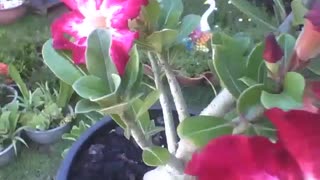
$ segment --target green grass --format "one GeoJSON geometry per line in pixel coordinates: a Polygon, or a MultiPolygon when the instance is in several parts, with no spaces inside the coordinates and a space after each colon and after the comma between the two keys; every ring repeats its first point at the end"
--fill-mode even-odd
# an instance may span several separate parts
{"type": "Polygon", "coordinates": [[[49,147],[41,146],[33,144],[28,148],[22,146],[22,150],[15,161],[10,163],[5,167],[0,167],[0,179],[3,180],[52,180],[55,176],[58,168],[62,159],[61,157],[61,153],[66,147],[70,146],[70,142],[60,141],[55,144],[49,147]]]}

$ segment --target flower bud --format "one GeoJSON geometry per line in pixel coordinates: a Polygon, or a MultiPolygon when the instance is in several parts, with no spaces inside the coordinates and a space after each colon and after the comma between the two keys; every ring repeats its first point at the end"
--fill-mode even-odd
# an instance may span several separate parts
{"type": "Polygon", "coordinates": [[[8,76],[8,65],[4,63],[0,63],[0,76],[8,76]]]}
{"type": "Polygon", "coordinates": [[[273,33],[271,33],[266,37],[265,42],[265,48],[263,54],[263,59],[269,63],[275,63],[282,59],[284,53],[282,49],[279,44],[278,44],[276,39],[273,33]]]}

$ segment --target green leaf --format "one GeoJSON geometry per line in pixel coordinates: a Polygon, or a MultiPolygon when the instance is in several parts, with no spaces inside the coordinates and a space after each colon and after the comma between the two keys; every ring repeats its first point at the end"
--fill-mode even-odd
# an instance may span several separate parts
{"type": "Polygon", "coordinates": [[[178,42],[182,42],[183,39],[188,37],[190,33],[194,30],[199,26],[201,17],[199,15],[189,14],[190,15],[186,15],[182,20],[179,32],[177,39],[178,39],[178,42]]]}
{"type": "Polygon", "coordinates": [[[83,100],[78,101],[75,107],[75,113],[78,114],[82,113],[86,113],[94,111],[98,111],[100,108],[99,104],[96,103],[85,99],[81,99],[83,100]]]}
{"type": "Polygon", "coordinates": [[[226,120],[222,118],[207,116],[195,116],[193,117],[189,117],[182,122],[179,125],[177,130],[178,134],[181,139],[187,139],[192,141],[196,146],[201,147],[205,146],[210,140],[219,136],[227,134],[231,134],[232,132],[233,127],[229,124],[228,125],[226,120]]]}
{"type": "Polygon", "coordinates": [[[149,110],[151,106],[157,102],[160,96],[160,92],[157,90],[153,90],[155,91],[150,92],[144,100],[139,109],[138,114],[137,112],[137,117],[141,116],[143,114],[149,110]]]}
{"type": "Polygon", "coordinates": [[[140,115],[139,112],[141,111],[139,111],[142,107],[144,103],[141,99],[137,98],[139,99],[134,100],[131,104],[136,117],[137,122],[139,126],[144,133],[145,135],[148,132],[150,125],[151,122],[148,111],[142,112],[140,115]]]}
{"type": "Polygon", "coordinates": [[[134,45],[132,49],[131,48],[130,59],[127,65],[126,64],[126,69],[125,73],[122,77],[122,88],[120,89],[124,89],[126,92],[126,94],[130,94],[134,85],[137,83],[139,83],[140,77],[139,77],[141,69],[142,69],[142,65],[139,60],[139,56],[138,51],[136,46],[134,45]]]}
{"type": "Polygon", "coordinates": [[[108,94],[108,90],[105,81],[104,81],[98,77],[90,75],[88,76],[84,76],[78,80],[73,84],[73,88],[77,93],[77,94],[83,98],[88,99],[94,99],[102,97],[108,94]]]}
{"type": "Polygon", "coordinates": [[[151,45],[156,51],[160,52],[164,49],[162,48],[167,48],[175,42],[178,35],[178,31],[177,30],[167,29],[162,29],[164,30],[154,32],[146,38],[147,43],[151,45]]]}
{"type": "Polygon", "coordinates": [[[127,127],[126,123],[122,120],[120,116],[116,114],[112,114],[110,115],[112,118],[121,128],[126,129],[127,127]]]}
{"type": "Polygon", "coordinates": [[[115,114],[121,114],[127,110],[128,109],[128,105],[130,105],[126,102],[123,103],[119,104],[118,104],[111,106],[110,106],[106,108],[100,109],[99,112],[106,115],[115,114]]]}
{"type": "Polygon", "coordinates": [[[159,25],[161,28],[159,29],[172,28],[176,28],[180,20],[180,17],[183,11],[183,5],[182,0],[161,0],[160,3],[161,9],[161,13],[159,21],[159,25]]]}
{"type": "Polygon", "coordinates": [[[261,112],[264,109],[262,105],[260,100],[262,91],[265,89],[263,84],[257,84],[247,89],[242,93],[237,101],[237,108],[238,114],[247,119],[251,120],[256,116],[257,112],[261,112]]]}
{"type": "Polygon", "coordinates": [[[244,76],[245,70],[245,61],[243,57],[237,53],[234,53],[234,50],[220,45],[215,45],[214,50],[215,48],[215,55],[213,60],[215,69],[219,77],[223,84],[230,92],[234,97],[238,97],[241,93],[246,87],[239,79],[244,76]]]}
{"type": "Polygon", "coordinates": [[[286,17],[286,14],[285,7],[282,0],[273,0],[274,2],[274,10],[276,11],[276,15],[277,13],[280,17],[280,19],[278,19],[282,22],[286,17]]]}
{"type": "Polygon", "coordinates": [[[263,91],[261,97],[261,101],[265,108],[268,108],[266,109],[277,107],[282,109],[286,111],[288,110],[300,108],[303,106],[303,96],[305,85],[305,80],[303,76],[298,73],[294,72],[288,72],[284,80],[283,91],[283,92],[279,94],[271,94],[267,92],[263,91]]]}
{"type": "Polygon", "coordinates": [[[289,34],[281,34],[277,39],[278,42],[281,48],[283,49],[284,53],[284,57],[283,57],[285,65],[288,66],[289,62],[290,59],[294,50],[294,48],[296,41],[295,37],[289,34]]]}
{"type": "Polygon", "coordinates": [[[318,57],[317,59],[311,60],[309,66],[308,64],[308,69],[317,75],[319,75],[320,77],[320,60],[318,57]]]}
{"type": "Polygon", "coordinates": [[[30,96],[29,91],[26,85],[22,79],[18,71],[13,64],[10,64],[9,67],[9,74],[10,76],[18,86],[24,98],[24,99],[28,100],[30,97],[29,98],[29,94],[30,96]]]}
{"type": "Polygon", "coordinates": [[[72,95],[73,95],[74,91],[71,85],[68,84],[61,80],[60,79],[59,84],[60,84],[59,89],[60,87],[59,92],[59,96],[57,98],[57,103],[60,108],[62,108],[66,107],[69,102],[72,95]]]}
{"type": "Polygon", "coordinates": [[[154,146],[154,147],[147,149],[143,150],[142,157],[143,160],[146,165],[151,166],[158,166],[167,164],[169,161],[171,156],[169,152],[166,148],[163,148],[158,146],[154,146]]]}
{"type": "Polygon", "coordinates": [[[161,10],[159,2],[156,0],[149,0],[147,6],[143,7],[142,8],[143,18],[144,16],[146,23],[147,21],[150,27],[151,25],[151,29],[155,29],[158,25],[158,21],[160,17],[160,14],[161,10]]]}
{"type": "Polygon", "coordinates": [[[256,81],[258,81],[259,73],[259,67],[262,65],[260,64],[264,64],[263,56],[263,52],[265,47],[264,43],[258,43],[252,50],[247,59],[246,72],[246,76],[256,81]]]}
{"type": "Polygon", "coordinates": [[[110,56],[111,36],[111,34],[109,30],[101,29],[96,29],[89,35],[88,40],[88,47],[86,53],[86,63],[89,73],[98,77],[108,82],[108,86],[105,87],[108,89],[108,92],[111,92],[115,90],[114,84],[113,83],[112,74],[117,74],[118,72],[115,65],[112,60],[110,56]]]}
{"type": "Polygon", "coordinates": [[[269,17],[266,15],[267,16],[263,16],[263,14],[262,10],[257,7],[247,0],[231,0],[231,3],[236,7],[242,12],[251,18],[252,18],[253,21],[262,25],[268,29],[266,30],[275,31],[278,29],[265,17],[269,17]]]}
{"type": "Polygon", "coordinates": [[[250,78],[245,76],[245,77],[240,78],[239,80],[241,81],[249,87],[254,85],[258,83],[254,80],[250,78]]]}
{"type": "Polygon", "coordinates": [[[294,0],[291,2],[291,6],[294,18],[293,21],[293,25],[297,26],[298,25],[304,24],[304,17],[308,10],[303,4],[302,0],[294,0]]]}
{"type": "Polygon", "coordinates": [[[60,79],[66,83],[72,86],[74,82],[84,75],[84,74],[80,69],[80,68],[67,59],[64,58],[57,52],[55,50],[52,46],[52,40],[48,40],[43,46],[42,53],[44,61],[44,62],[55,75],[60,79]]]}

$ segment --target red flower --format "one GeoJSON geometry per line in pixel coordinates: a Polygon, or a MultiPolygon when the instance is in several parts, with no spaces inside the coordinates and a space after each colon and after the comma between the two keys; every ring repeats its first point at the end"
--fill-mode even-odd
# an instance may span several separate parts
{"type": "Polygon", "coordinates": [[[214,179],[225,180],[316,180],[320,179],[320,158],[319,154],[320,150],[320,115],[300,110],[285,112],[279,109],[271,109],[266,112],[266,116],[271,120],[278,130],[278,142],[273,143],[266,138],[257,136],[251,137],[240,135],[231,135],[218,138],[212,141],[198,153],[194,154],[185,171],[188,174],[196,176],[201,180],[210,180],[214,179]]]}
{"type": "Polygon", "coordinates": [[[267,62],[271,63],[275,63],[282,59],[282,58],[284,55],[284,53],[282,49],[279,44],[278,44],[276,39],[273,33],[271,33],[266,37],[265,42],[265,47],[263,55],[263,57],[267,62]]]}
{"type": "Polygon", "coordinates": [[[0,75],[4,76],[8,76],[8,65],[4,63],[0,63],[0,75]]]}
{"type": "Polygon", "coordinates": [[[313,6],[311,10],[306,14],[305,18],[306,18],[305,22],[304,29],[300,35],[296,43],[295,49],[298,57],[299,57],[299,59],[303,61],[307,61],[311,59],[312,58],[314,58],[320,54],[320,2],[316,2],[313,6]]]}
{"type": "Polygon", "coordinates": [[[128,20],[136,18],[140,13],[141,7],[147,4],[148,0],[63,0],[63,2],[72,10],[54,21],[51,28],[53,40],[53,45],[55,49],[72,50],[73,61],[77,64],[81,64],[85,63],[85,52],[87,45],[87,38],[92,31],[97,28],[103,28],[110,29],[112,33],[111,57],[117,68],[120,75],[124,74],[125,67],[129,59],[129,52],[133,44],[134,40],[138,37],[138,33],[130,30],[128,26],[128,20]]]}

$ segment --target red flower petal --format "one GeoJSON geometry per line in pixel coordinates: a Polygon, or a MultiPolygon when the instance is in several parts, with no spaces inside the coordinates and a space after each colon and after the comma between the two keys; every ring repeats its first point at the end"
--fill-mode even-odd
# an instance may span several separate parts
{"type": "Polygon", "coordinates": [[[196,176],[201,180],[210,180],[214,179],[221,180],[302,180],[301,172],[293,158],[280,145],[271,143],[267,138],[261,137],[249,137],[240,135],[234,136],[231,135],[218,138],[212,141],[200,152],[193,155],[192,159],[188,164],[185,173],[196,176]]]}
{"type": "Polygon", "coordinates": [[[52,23],[51,29],[53,41],[53,47],[57,49],[64,50],[71,50],[73,55],[73,61],[78,64],[80,64],[85,63],[85,59],[84,55],[86,46],[86,30],[85,25],[83,20],[83,16],[78,12],[74,11],[75,12],[70,12],[63,15],[52,23]],[[79,27],[81,28],[82,25],[82,33],[78,31],[79,27]]]}
{"type": "Polygon", "coordinates": [[[8,71],[8,65],[4,63],[0,63],[0,75],[7,76],[9,72],[8,71]]]}
{"type": "Polygon", "coordinates": [[[284,55],[284,53],[282,49],[278,43],[273,33],[271,33],[266,37],[265,44],[265,48],[264,50],[263,57],[267,62],[271,63],[275,63],[282,59],[282,58],[284,55]]]}
{"type": "Polygon", "coordinates": [[[316,114],[304,111],[298,110],[291,111],[285,112],[280,109],[275,108],[267,111],[266,114],[270,120],[274,123],[278,130],[278,134],[279,140],[288,151],[296,160],[300,167],[303,173],[305,180],[316,180],[320,179],[320,155],[319,157],[320,149],[320,114],[316,114]]]}
{"type": "Polygon", "coordinates": [[[117,68],[118,72],[120,76],[124,74],[127,62],[129,61],[129,54],[134,42],[134,40],[138,38],[138,33],[132,32],[128,30],[123,30],[117,32],[122,35],[117,36],[114,36],[113,39],[111,47],[111,56],[113,61],[117,68]]]}

